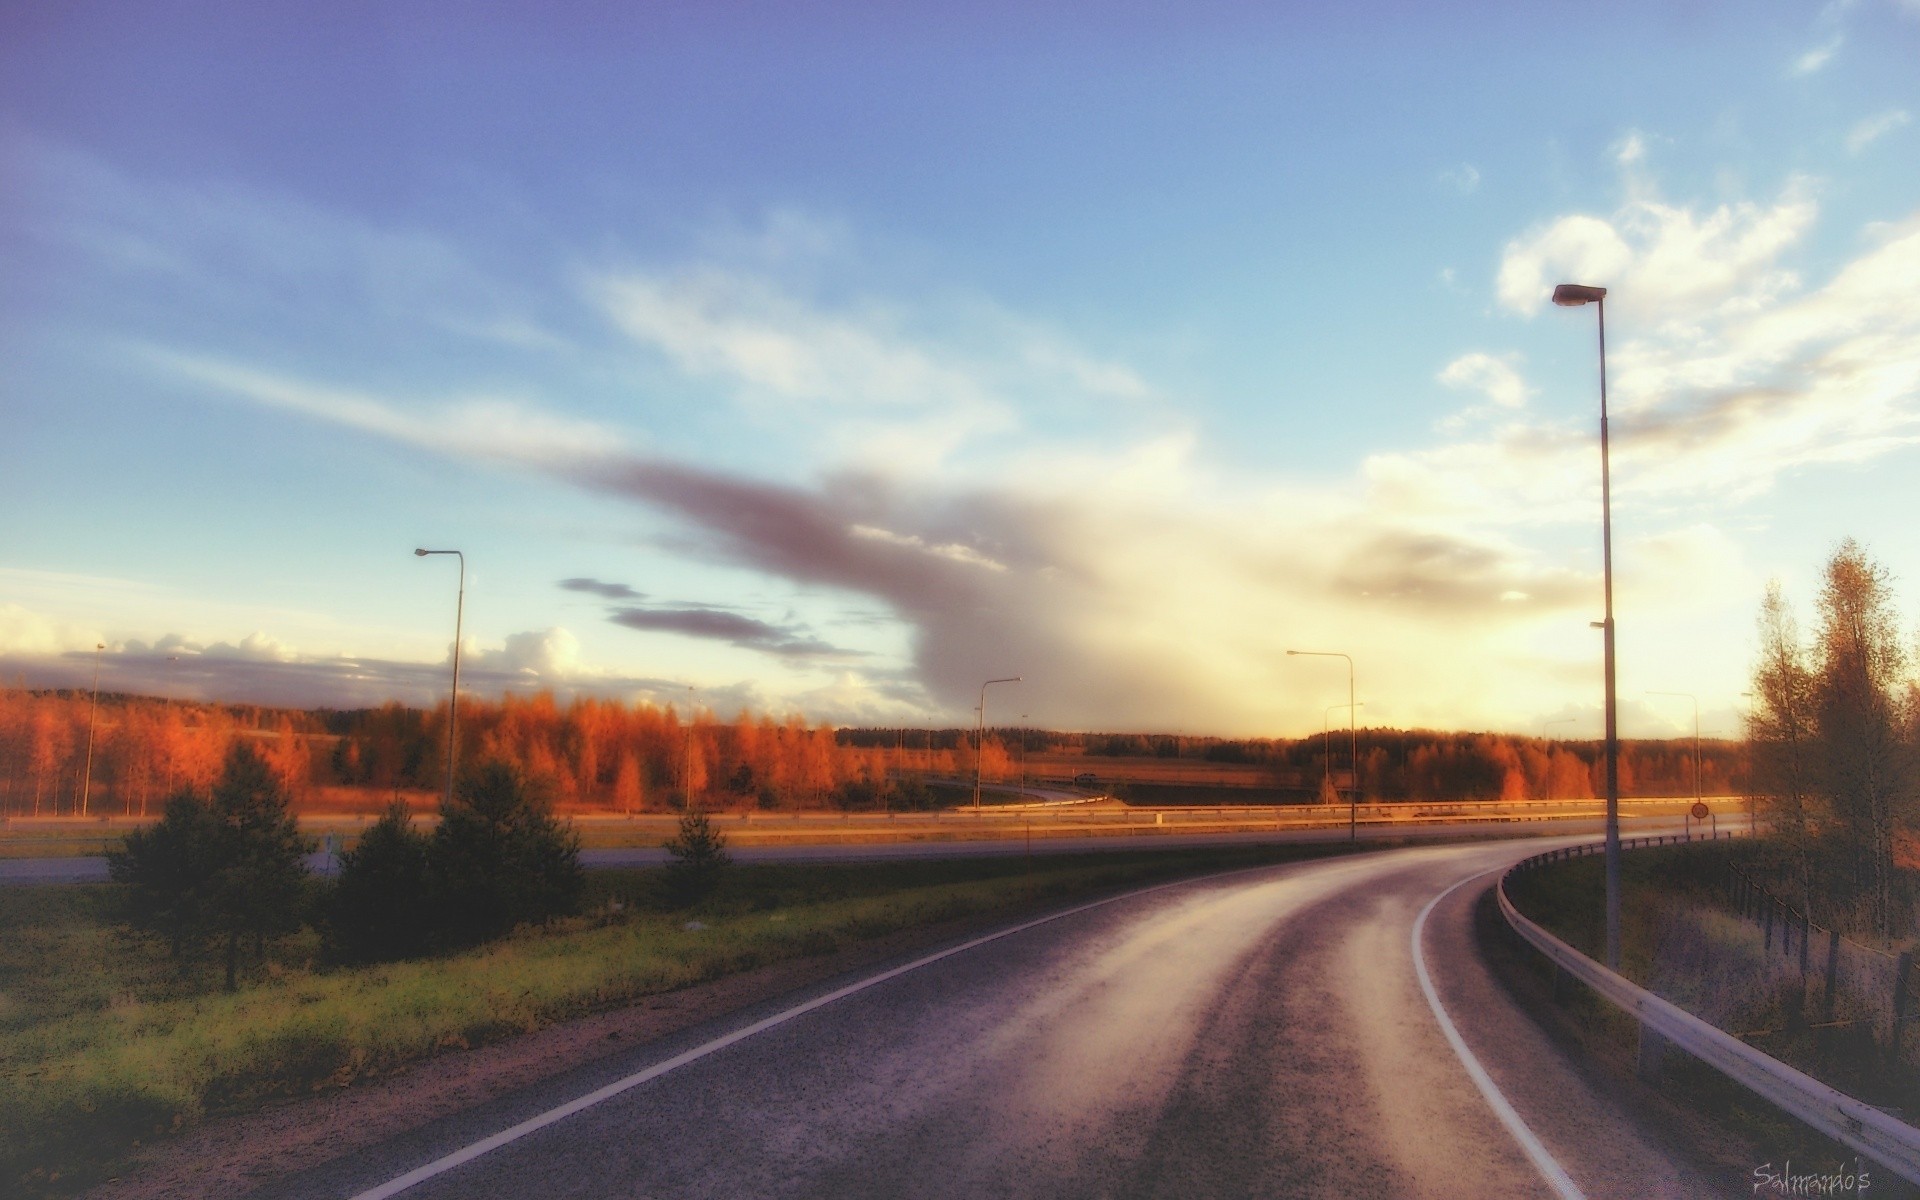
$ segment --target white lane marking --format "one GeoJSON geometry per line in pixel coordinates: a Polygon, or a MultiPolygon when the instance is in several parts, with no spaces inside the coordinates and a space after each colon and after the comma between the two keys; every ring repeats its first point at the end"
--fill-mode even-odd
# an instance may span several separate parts
{"type": "Polygon", "coordinates": [[[1153,885],[1084,904],[988,934],[856,982],[766,1018],[604,1086],[595,1091],[537,1115],[357,1195],[350,1200],[386,1200],[424,1182],[688,1064],[848,996],[965,951],[1058,920],[1113,903],[1178,886],[1259,871],[1268,871],[1287,864],[1269,864],[1153,885]]]}
{"type": "Polygon", "coordinates": [[[1439,902],[1464,885],[1507,868],[1501,867],[1460,880],[1427,902],[1413,924],[1411,936],[1412,957],[1421,989],[1448,1042],[1487,1102],[1533,1164],[1563,1200],[1584,1200],[1584,1195],[1520,1117],[1467,1046],[1441,1003],[1427,968],[1422,948],[1422,934],[1429,915],[1439,902]]]}

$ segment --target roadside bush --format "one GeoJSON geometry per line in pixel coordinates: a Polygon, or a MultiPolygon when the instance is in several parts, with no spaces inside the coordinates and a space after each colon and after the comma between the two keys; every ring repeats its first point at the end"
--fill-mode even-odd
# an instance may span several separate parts
{"type": "Polygon", "coordinates": [[[355,848],[341,855],[340,874],[326,902],[323,933],[328,957],[343,962],[388,961],[416,956],[428,950],[432,933],[427,890],[430,839],[413,828],[411,811],[398,800],[364,834],[355,848]]]}
{"type": "Polygon", "coordinates": [[[671,907],[684,908],[699,902],[714,891],[731,859],[726,852],[724,835],[714,828],[704,812],[690,811],[681,816],[677,835],[663,846],[672,858],[663,875],[663,887],[667,902],[671,907]]]}

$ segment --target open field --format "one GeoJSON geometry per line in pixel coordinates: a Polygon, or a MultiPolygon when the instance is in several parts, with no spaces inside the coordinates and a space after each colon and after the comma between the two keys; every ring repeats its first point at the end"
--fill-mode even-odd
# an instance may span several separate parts
{"type": "Polygon", "coordinates": [[[830,866],[736,867],[718,896],[691,912],[663,912],[654,900],[656,871],[594,872],[586,915],[461,954],[369,968],[329,969],[317,963],[318,941],[310,931],[280,946],[237,994],[219,992],[217,970],[205,965],[182,971],[152,945],[115,929],[111,887],[14,888],[0,895],[0,1120],[0,1179],[31,1194],[64,1194],[101,1177],[135,1144],[192,1126],[206,1116],[349,1084],[447,1049],[476,1045],[770,962],[827,952],[840,945],[969,915],[1019,912],[1098,892],[1191,873],[1338,853],[1341,848],[1248,846],[1224,850],[830,866]]]}

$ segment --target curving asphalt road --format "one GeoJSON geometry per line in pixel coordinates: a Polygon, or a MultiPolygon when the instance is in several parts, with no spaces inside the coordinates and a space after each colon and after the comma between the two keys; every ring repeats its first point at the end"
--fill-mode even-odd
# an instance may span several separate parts
{"type": "Polygon", "coordinates": [[[1487,974],[1472,946],[1471,907],[1495,870],[1542,847],[1532,840],[1397,849],[1171,884],[1073,910],[900,965],[877,978],[846,980],[615,1058],[265,1190],[275,1197],[669,1196],[980,1197],[1407,1196],[1411,1197],[1676,1196],[1745,1194],[1743,1181],[1710,1179],[1666,1155],[1635,1118],[1596,1095],[1487,974]]]}

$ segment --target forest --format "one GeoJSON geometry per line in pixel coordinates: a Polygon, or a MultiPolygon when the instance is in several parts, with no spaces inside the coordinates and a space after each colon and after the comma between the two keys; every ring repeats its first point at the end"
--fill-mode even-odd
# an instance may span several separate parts
{"type": "MultiPolygon", "coordinates": [[[[503,759],[545,783],[565,811],[638,812],[695,806],[773,810],[923,808],[935,802],[923,781],[973,776],[973,730],[840,729],[742,712],[733,719],[585,697],[560,706],[550,694],[507,695],[497,701],[462,697],[458,731],[461,762],[503,759]]],[[[168,796],[184,786],[209,788],[234,743],[248,741],[286,789],[296,808],[377,811],[398,794],[426,807],[445,784],[447,712],[394,705],[358,710],[287,710],[119,695],[78,692],[0,688],[0,816],[105,816],[158,814],[168,796]]],[[[1501,734],[1365,729],[1358,734],[1361,794],[1386,801],[1582,798],[1601,792],[1600,744],[1501,734]]],[[[1304,803],[1315,799],[1325,778],[1343,779],[1350,763],[1344,738],[1240,739],[993,729],[985,740],[979,770],[988,781],[1073,774],[1060,759],[1081,758],[1104,779],[1124,778],[1128,760],[1153,759],[1210,767],[1213,784],[1274,788],[1304,803]]],[[[1620,773],[1622,795],[1686,795],[1695,789],[1692,739],[1624,742],[1620,773]]],[[[1713,796],[1743,791],[1743,748],[1711,739],[1701,744],[1701,791],[1713,796]]]]}

